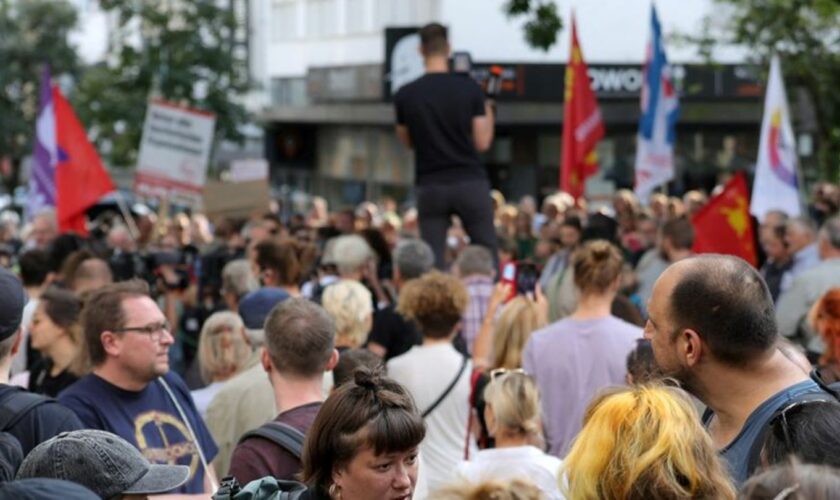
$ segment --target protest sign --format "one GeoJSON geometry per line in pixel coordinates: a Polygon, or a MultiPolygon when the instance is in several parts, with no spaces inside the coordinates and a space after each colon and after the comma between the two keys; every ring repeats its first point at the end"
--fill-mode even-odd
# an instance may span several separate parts
{"type": "Polygon", "coordinates": [[[269,185],[265,180],[257,180],[241,182],[226,182],[208,181],[204,187],[204,212],[211,219],[222,216],[235,218],[248,217],[266,212],[269,207],[270,198],[269,185]]]}
{"type": "Polygon", "coordinates": [[[213,114],[180,106],[160,100],[152,100],[148,105],[138,159],[135,181],[135,190],[139,195],[158,198],[168,198],[186,203],[193,206],[199,206],[202,198],[202,192],[206,179],[208,161],[212,146],[215,121],[213,114]]]}

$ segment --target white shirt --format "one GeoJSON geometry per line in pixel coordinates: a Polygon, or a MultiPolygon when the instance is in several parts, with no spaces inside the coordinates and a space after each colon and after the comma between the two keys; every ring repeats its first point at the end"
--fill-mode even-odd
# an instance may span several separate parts
{"type": "Polygon", "coordinates": [[[462,480],[473,483],[480,483],[490,480],[502,480],[523,479],[535,485],[551,500],[563,500],[564,498],[559,489],[558,476],[562,461],[533,446],[511,447],[481,450],[475,456],[473,460],[461,462],[456,468],[456,478],[462,480]]]}
{"type": "Polygon", "coordinates": [[[22,328],[22,337],[19,350],[13,359],[10,372],[12,376],[19,374],[26,371],[27,363],[27,348],[32,318],[37,307],[39,300],[33,298],[28,301],[24,307],[22,314],[21,326],[22,328]]]}
{"type": "Polygon", "coordinates": [[[215,382],[208,385],[203,388],[191,391],[191,395],[198,411],[203,419],[206,419],[207,408],[212,400],[224,383],[223,380],[219,382],[215,382]]]}
{"type": "MultiPolygon", "coordinates": [[[[429,491],[434,492],[448,482],[456,465],[464,458],[464,449],[467,442],[467,429],[471,411],[469,403],[472,365],[468,362],[455,387],[425,420],[427,427],[426,436],[420,447],[429,491]]],[[[419,412],[423,413],[436,401],[451,383],[461,367],[464,358],[449,342],[427,346],[415,346],[406,353],[390,360],[387,365],[388,376],[406,387],[413,397],[419,412]]],[[[471,457],[475,449],[475,442],[470,440],[471,457]]]]}

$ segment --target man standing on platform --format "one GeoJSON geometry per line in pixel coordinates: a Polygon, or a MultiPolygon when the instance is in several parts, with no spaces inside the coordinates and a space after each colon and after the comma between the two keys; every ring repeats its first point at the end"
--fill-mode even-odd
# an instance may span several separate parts
{"type": "Polygon", "coordinates": [[[417,203],[421,236],[434,250],[436,266],[441,269],[445,266],[444,257],[446,234],[452,214],[460,217],[472,243],[487,247],[495,256],[496,242],[489,182],[478,153],[490,149],[494,133],[494,103],[485,99],[480,86],[468,76],[449,72],[449,60],[450,48],[445,27],[434,22],[419,30],[426,74],[415,81],[400,88],[394,97],[397,119],[396,132],[401,142],[415,151],[415,175],[417,203]]]}

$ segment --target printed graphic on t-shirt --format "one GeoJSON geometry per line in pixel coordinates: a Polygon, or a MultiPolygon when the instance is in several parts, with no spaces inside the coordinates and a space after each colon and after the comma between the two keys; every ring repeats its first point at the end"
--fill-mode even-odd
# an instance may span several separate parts
{"type": "Polygon", "coordinates": [[[190,479],[193,479],[200,463],[200,458],[194,442],[190,438],[189,431],[179,418],[168,413],[153,410],[142,413],[135,419],[135,437],[138,448],[149,461],[157,464],[186,465],[190,467],[190,479]]]}

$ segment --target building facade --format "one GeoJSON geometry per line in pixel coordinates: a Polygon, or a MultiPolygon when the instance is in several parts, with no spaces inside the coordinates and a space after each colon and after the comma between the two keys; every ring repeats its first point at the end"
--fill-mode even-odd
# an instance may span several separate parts
{"type": "MultiPolygon", "coordinates": [[[[249,47],[252,74],[262,89],[248,100],[256,108],[265,132],[265,152],[271,166],[272,184],[282,192],[295,194],[298,201],[310,193],[323,194],[335,208],[389,195],[400,201],[412,199],[413,153],[400,145],[394,134],[393,83],[413,68],[400,67],[400,41],[427,22],[438,21],[448,27],[453,51],[468,53],[472,62],[465,76],[484,82],[491,64],[503,67],[503,87],[498,99],[496,140],[484,159],[493,185],[510,198],[529,194],[541,197],[557,190],[561,140],[564,64],[568,54],[568,29],[561,32],[558,44],[546,53],[530,48],[524,43],[521,21],[507,19],[502,12],[502,0],[271,0],[251,2],[249,47]]],[[[677,191],[698,187],[712,188],[720,173],[751,168],[757,151],[762,101],[761,68],[746,64],[746,54],[730,48],[714,56],[724,64],[705,66],[691,48],[677,46],[669,51],[681,96],[681,118],[678,125],[677,178],[670,189],[677,191]]],[[[578,1],[557,2],[563,14],[575,6],[580,40],[608,133],[598,146],[601,173],[587,185],[591,195],[605,194],[632,184],[643,60],[649,27],[649,2],[633,0],[578,1]]],[[[713,5],[711,0],[664,1],[658,8],[666,33],[691,32],[713,5]]]]}

